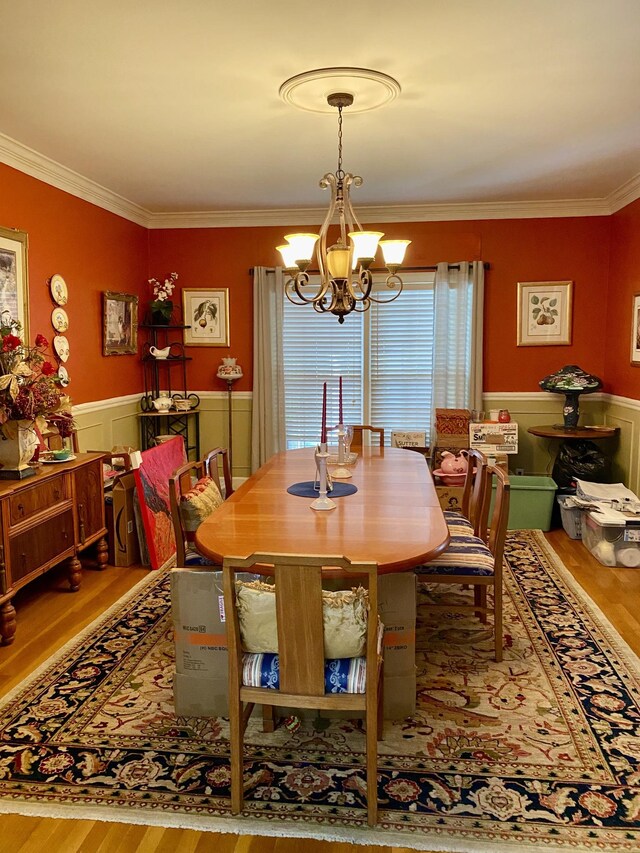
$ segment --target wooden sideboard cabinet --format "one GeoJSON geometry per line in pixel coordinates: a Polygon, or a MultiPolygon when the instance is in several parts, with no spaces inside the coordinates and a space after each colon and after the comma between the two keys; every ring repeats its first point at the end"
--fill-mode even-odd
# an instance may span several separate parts
{"type": "Polygon", "coordinates": [[[78,553],[97,542],[97,562],[100,569],[107,563],[107,551],[102,462],[103,453],[83,453],[65,462],[39,465],[36,475],[19,481],[0,481],[0,638],[3,645],[13,642],[16,629],[16,613],[12,600],[16,592],[36,577],[65,560],[71,592],[79,590],[82,569],[78,553]]]}

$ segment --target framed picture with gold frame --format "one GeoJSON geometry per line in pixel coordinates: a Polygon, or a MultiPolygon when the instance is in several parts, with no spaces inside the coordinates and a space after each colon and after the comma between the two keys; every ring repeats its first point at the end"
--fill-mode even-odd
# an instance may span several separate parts
{"type": "Polygon", "coordinates": [[[25,343],[29,344],[29,313],[27,252],[28,248],[28,236],[26,232],[0,227],[0,323],[7,326],[10,319],[20,323],[22,328],[21,337],[25,343]]]}
{"type": "Polygon", "coordinates": [[[554,345],[571,345],[572,305],[573,281],[542,281],[540,282],[518,282],[517,311],[517,346],[554,345]]]}
{"type": "Polygon", "coordinates": [[[229,291],[227,287],[220,289],[182,289],[184,323],[187,328],[184,329],[184,345],[189,346],[229,346],[229,291]]]}
{"type": "Polygon", "coordinates": [[[631,365],[640,367],[640,293],[633,295],[632,318],[632,322],[631,327],[632,331],[631,338],[631,365]]]}
{"type": "Polygon", "coordinates": [[[132,294],[113,292],[103,292],[103,355],[136,354],[137,350],[138,296],[132,294]]]}

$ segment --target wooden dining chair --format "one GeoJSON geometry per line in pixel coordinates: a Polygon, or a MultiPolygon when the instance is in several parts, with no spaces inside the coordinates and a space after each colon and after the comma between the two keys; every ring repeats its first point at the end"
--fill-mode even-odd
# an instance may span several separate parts
{"type": "Polygon", "coordinates": [[[445,510],[444,515],[449,529],[455,528],[455,532],[478,536],[487,542],[487,526],[491,493],[487,488],[487,458],[481,451],[472,448],[465,452],[467,456],[468,466],[463,487],[461,506],[461,511],[445,510]]]}
{"type": "Polygon", "coordinates": [[[415,569],[419,580],[444,584],[468,584],[474,587],[474,604],[434,605],[433,609],[456,612],[475,611],[485,622],[487,613],[493,613],[494,627],[494,652],[496,661],[501,661],[503,652],[502,627],[502,581],[503,555],[509,512],[510,486],[508,477],[500,467],[488,465],[487,490],[491,493],[493,477],[496,481],[496,496],[489,529],[488,542],[477,536],[452,532],[448,547],[430,562],[415,569]],[[487,591],[490,587],[493,591],[493,607],[487,605],[487,591]]]}
{"type": "MultiPolygon", "coordinates": [[[[61,435],[57,427],[53,424],[48,424],[46,429],[42,433],[42,438],[43,442],[49,450],[58,450],[65,447],[64,439],[61,435]]],[[[71,447],[74,454],[79,453],[79,445],[77,431],[74,427],[69,435],[71,447]]]]}
{"type": "MultiPolygon", "coordinates": [[[[354,562],[342,557],[270,554],[255,554],[245,559],[225,557],[223,565],[225,606],[229,652],[229,703],[231,782],[231,811],[236,814],[242,811],[244,799],[244,732],[255,703],[285,707],[364,712],[366,724],[366,772],[368,824],[372,826],[377,823],[377,739],[382,733],[382,670],[381,633],[377,612],[377,564],[354,562]],[[340,594],[323,592],[324,566],[339,568],[365,586],[367,594],[360,612],[364,646],[355,657],[324,659],[327,640],[327,611],[338,605],[338,599],[322,611],[326,597],[340,594]],[[250,601],[266,585],[236,584],[236,573],[249,571],[257,564],[273,566],[274,586],[264,592],[275,615],[273,637],[264,639],[265,608],[264,600],[257,604],[255,617],[260,627],[260,640],[249,636],[252,612],[250,601]],[[256,648],[271,648],[271,652],[251,653],[256,648]]],[[[355,611],[352,603],[340,616],[340,621],[355,611]]]]}
{"type": "Polygon", "coordinates": [[[189,565],[212,565],[211,561],[198,552],[195,545],[195,533],[200,523],[218,507],[233,491],[227,452],[225,448],[218,447],[206,454],[201,460],[189,462],[175,470],[169,481],[170,509],[176,543],[176,564],[181,567],[189,565]]]}
{"type": "Polygon", "coordinates": [[[351,450],[360,451],[363,446],[364,433],[366,432],[370,435],[370,439],[373,444],[374,435],[378,435],[379,444],[380,448],[384,446],[384,428],[367,425],[353,425],[353,436],[351,444],[351,450]]]}

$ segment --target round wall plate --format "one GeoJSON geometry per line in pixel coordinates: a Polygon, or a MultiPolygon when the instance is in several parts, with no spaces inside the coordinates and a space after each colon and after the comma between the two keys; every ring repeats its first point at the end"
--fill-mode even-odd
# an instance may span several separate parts
{"type": "Polygon", "coordinates": [[[62,308],[57,307],[52,311],[51,320],[53,327],[57,332],[62,333],[66,332],[69,327],[69,319],[66,311],[62,308]]]}
{"type": "Polygon", "coordinates": [[[68,300],[68,289],[65,281],[61,275],[55,273],[50,280],[50,290],[53,301],[60,306],[66,305],[68,300]]]}
{"type": "Polygon", "coordinates": [[[69,357],[70,352],[69,341],[64,335],[55,335],[53,341],[53,347],[57,356],[61,361],[66,363],[69,357]]]}
{"type": "Polygon", "coordinates": [[[69,385],[70,379],[68,372],[64,366],[60,365],[58,369],[58,375],[60,383],[62,387],[66,387],[69,385]]]}

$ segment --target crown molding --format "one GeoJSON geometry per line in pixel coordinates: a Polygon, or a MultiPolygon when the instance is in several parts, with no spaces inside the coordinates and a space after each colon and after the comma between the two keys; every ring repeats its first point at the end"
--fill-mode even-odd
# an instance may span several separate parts
{"type": "MultiPolygon", "coordinates": [[[[158,213],[152,212],[7,136],[0,133],[0,162],[148,229],[174,229],[320,225],[326,214],[326,208],[301,208],[158,213]]],[[[541,201],[398,205],[359,206],[358,210],[361,220],[371,223],[577,217],[610,215],[640,197],[640,173],[605,198],[567,199],[541,201]]]]}
{"type": "Polygon", "coordinates": [[[113,192],[107,188],[91,180],[3,134],[0,134],[0,162],[5,164],[61,190],[144,227],[149,227],[150,212],[138,205],[113,192]]]}
{"type": "Polygon", "coordinates": [[[610,208],[610,212],[614,213],[636,200],[640,197],[640,174],[633,177],[616,190],[609,195],[607,199],[610,208]]]}
{"type": "MultiPolygon", "coordinates": [[[[362,222],[373,223],[505,219],[605,216],[611,213],[607,200],[603,199],[453,204],[441,204],[358,206],[358,215],[362,222]]],[[[284,209],[206,212],[165,213],[150,213],[148,225],[149,229],[212,228],[264,226],[319,225],[326,215],[326,208],[291,208],[284,209]]]]}

